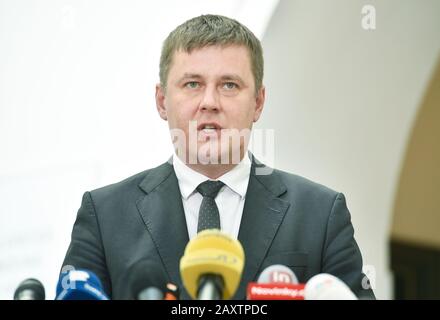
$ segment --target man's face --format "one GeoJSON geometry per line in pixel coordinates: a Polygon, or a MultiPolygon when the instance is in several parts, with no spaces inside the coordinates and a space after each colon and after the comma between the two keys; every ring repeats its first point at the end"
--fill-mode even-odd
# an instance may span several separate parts
{"type": "Polygon", "coordinates": [[[156,104],[161,118],[168,121],[170,130],[179,129],[185,134],[185,141],[175,143],[176,147],[184,147],[186,154],[186,160],[196,157],[200,160],[200,155],[211,157],[214,155],[219,164],[222,155],[228,154],[221,163],[227,158],[231,162],[231,154],[238,152],[241,158],[247,148],[246,139],[239,139],[239,145],[232,143],[232,139],[225,139],[226,135],[242,134],[251,129],[253,123],[259,119],[263,107],[265,96],[265,90],[263,86],[256,94],[254,77],[251,68],[251,63],[248,50],[245,46],[231,45],[226,47],[210,46],[194,50],[190,53],[179,51],[175,52],[172,61],[168,76],[166,90],[159,85],[156,86],[156,104]],[[190,122],[193,130],[190,134],[190,122]]]}

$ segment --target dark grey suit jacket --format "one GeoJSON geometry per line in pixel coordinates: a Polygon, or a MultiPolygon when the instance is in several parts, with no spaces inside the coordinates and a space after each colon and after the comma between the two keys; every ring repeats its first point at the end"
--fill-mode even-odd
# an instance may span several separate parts
{"type": "MultiPolygon", "coordinates": [[[[330,273],[344,281],[357,296],[364,298],[375,298],[372,289],[362,289],[362,256],[353,235],[354,231],[343,194],[334,191],[301,177],[277,170],[268,175],[258,175],[258,168],[261,164],[253,157],[251,172],[238,239],[245,250],[245,265],[240,285],[234,299],[245,299],[246,284],[255,281],[262,270],[273,264],[282,264],[290,267],[302,283],[319,273],[330,273]]],[[[158,167],[142,172],[123,181],[84,194],[73,229],[71,242],[63,264],[91,270],[100,278],[107,294],[114,299],[126,299],[125,273],[130,265],[142,258],[152,258],[162,266],[170,281],[183,288],[179,270],[179,261],[189,240],[179,186],[172,164],[166,162],[158,167]]],[[[183,298],[189,298],[188,294],[183,289],[183,298]]]]}

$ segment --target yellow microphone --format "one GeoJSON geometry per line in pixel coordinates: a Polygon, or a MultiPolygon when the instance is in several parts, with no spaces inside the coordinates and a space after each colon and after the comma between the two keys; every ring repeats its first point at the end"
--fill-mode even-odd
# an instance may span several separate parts
{"type": "Polygon", "coordinates": [[[202,300],[216,300],[221,299],[226,300],[231,298],[236,291],[239,285],[244,265],[244,252],[243,248],[238,240],[234,239],[217,229],[207,229],[197,234],[187,245],[183,256],[180,261],[180,271],[184,286],[193,299],[202,300]]]}

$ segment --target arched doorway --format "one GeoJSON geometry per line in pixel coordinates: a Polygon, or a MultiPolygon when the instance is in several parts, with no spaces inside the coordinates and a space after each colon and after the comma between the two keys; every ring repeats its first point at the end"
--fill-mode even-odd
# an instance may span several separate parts
{"type": "Polygon", "coordinates": [[[402,167],[394,205],[391,244],[391,268],[394,274],[395,299],[440,299],[440,141],[440,63],[439,61],[420,107],[408,144],[402,167]]]}

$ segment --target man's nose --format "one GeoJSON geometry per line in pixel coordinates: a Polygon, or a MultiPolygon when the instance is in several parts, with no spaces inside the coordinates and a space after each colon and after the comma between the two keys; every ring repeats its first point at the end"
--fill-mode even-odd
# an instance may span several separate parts
{"type": "Polygon", "coordinates": [[[203,111],[218,111],[220,108],[220,104],[219,97],[216,86],[212,85],[214,86],[207,86],[204,91],[200,102],[200,109],[203,111]]]}

